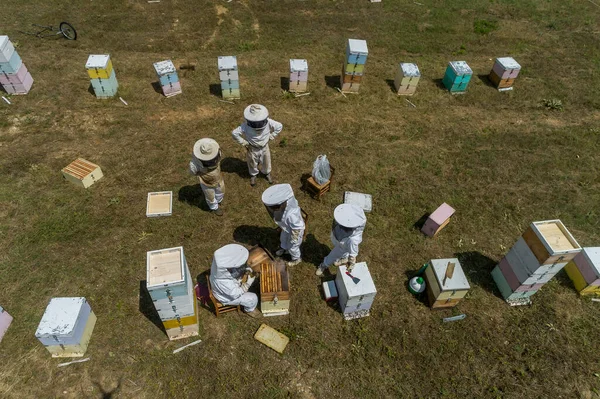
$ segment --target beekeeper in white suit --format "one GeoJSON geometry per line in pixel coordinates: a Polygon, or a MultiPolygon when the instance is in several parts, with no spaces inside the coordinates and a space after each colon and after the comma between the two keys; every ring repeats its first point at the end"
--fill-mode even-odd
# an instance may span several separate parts
{"type": "Polygon", "coordinates": [[[331,234],[331,240],[334,247],[330,253],[325,258],[316,271],[316,276],[321,276],[325,270],[332,265],[339,266],[346,265],[349,272],[351,272],[356,262],[356,258],[359,251],[359,245],[362,241],[362,237],[366,222],[366,217],[363,209],[358,206],[350,204],[341,204],[336,207],[334,211],[334,219],[331,234]]]}
{"type": "Polygon", "coordinates": [[[223,211],[218,207],[224,197],[224,193],[225,185],[221,173],[220,165],[222,153],[218,144],[215,140],[208,138],[204,138],[197,141],[194,145],[192,159],[189,165],[190,173],[198,177],[207,204],[212,212],[218,216],[223,216],[223,211]]]}
{"type": "Polygon", "coordinates": [[[218,301],[225,305],[239,305],[243,306],[245,312],[252,317],[261,317],[261,312],[257,309],[258,299],[257,295],[248,291],[255,280],[255,277],[248,276],[246,282],[242,283],[242,278],[246,271],[252,271],[246,265],[249,255],[249,251],[244,247],[238,244],[228,244],[215,251],[211,267],[210,282],[212,288],[213,294],[218,301]]]}
{"type": "Polygon", "coordinates": [[[269,146],[269,141],[275,139],[282,130],[283,126],[281,123],[269,118],[269,112],[265,106],[258,104],[252,104],[245,108],[244,113],[245,121],[238,127],[231,132],[234,140],[246,148],[247,152],[247,162],[249,173],[251,177],[250,186],[256,185],[256,177],[260,172],[264,174],[269,184],[273,183],[271,175],[271,156],[269,146]]]}
{"type": "Polygon", "coordinates": [[[305,224],[302,215],[301,210],[295,197],[291,185],[287,184],[276,184],[266,189],[262,195],[262,200],[272,218],[281,229],[280,238],[280,249],[276,251],[276,256],[281,256],[285,254],[289,254],[291,261],[287,263],[288,267],[296,265],[302,261],[300,247],[302,243],[305,228],[305,224]]]}

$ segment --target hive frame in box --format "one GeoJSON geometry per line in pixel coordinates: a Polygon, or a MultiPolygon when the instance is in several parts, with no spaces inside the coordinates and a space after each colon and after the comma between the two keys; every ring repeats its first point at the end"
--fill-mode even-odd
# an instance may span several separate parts
{"type": "Polygon", "coordinates": [[[99,166],[82,158],[78,158],[62,169],[63,178],[77,185],[87,188],[103,177],[103,174],[99,166]]]}
{"type": "Polygon", "coordinates": [[[151,217],[172,216],[172,204],[173,198],[172,191],[164,191],[160,192],[149,192],[147,198],[146,217],[151,217]],[[164,197],[168,197],[168,206],[165,210],[164,203],[164,197]]]}
{"type": "Polygon", "coordinates": [[[261,270],[260,277],[260,304],[261,312],[265,317],[287,315],[289,314],[290,300],[290,291],[289,276],[286,269],[285,263],[281,262],[265,262],[260,265],[261,270]]]}

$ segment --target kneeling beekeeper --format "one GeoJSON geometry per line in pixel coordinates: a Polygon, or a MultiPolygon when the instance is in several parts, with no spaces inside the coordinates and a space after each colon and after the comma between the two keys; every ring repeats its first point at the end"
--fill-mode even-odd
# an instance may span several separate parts
{"type": "Polygon", "coordinates": [[[258,299],[256,294],[248,291],[256,278],[249,274],[246,281],[242,282],[244,275],[253,271],[246,265],[249,255],[249,251],[244,247],[238,244],[228,244],[215,251],[211,267],[210,282],[214,297],[224,305],[241,305],[249,316],[254,317],[261,317],[261,312],[257,309],[258,299]]]}
{"type": "Polygon", "coordinates": [[[334,247],[328,255],[324,259],[316,271],[316,276],[321,276],[325,269],[329,268],[332,264],[336,266],[346,265],[348,272],[351,272],[356,262],[356,258],[359,251],[359,245],[362,241],[363,232],[366,224],[366,217],[363,209],[358,206],[350,204],[341,204],[336,207],[334,211],[334,219],[331,234],[331,240],[334,247]]]}
{"type": "Polygon", "coordinates": [[[246,148],[247,152],[246,156],[249,173],[251,177],[250,183],[253,187],[256,183],[256,177],[259,173],[259,169],[266,177],[269,184],[273,183],[271,175],[271,156],[269,146],[269,141],[274,140],[283,128],[282,124],[274,120],[269,118],[269,112],[265,106],[258,104],[252,104],[245,108],[244,113],[244,117],[245,121],[238,127],[232,131],[232,136],[234,140],[246,148]]]}
{"type": "Polygon", "coordinates": [[[214,214],[218,216],[222,216],[223,212],[218,205],[223,201],[225,185],[221,173],[220,165],[222,153],[218,144],[215,140],[208,138],[199,139],[194,145],[193,150],[193,155],[189,165],[190,172],[194,175],[198,177],[207,205],[214,214]]]}
{"type": "Polygon", "coordinates": [[[303,238],[305,228],[305,224],[302,215],[301,210],[295,197],[291,185],[287,184],[276,184],[266,189],[262,195],[262,200],[272,218],[281,229],[280,238],[280,249],[275,252],[278,257],[288,253],[292,260],[286,264],[289,266],[294,266],[301,262],[301,253],[300,248],[303,238]]]}

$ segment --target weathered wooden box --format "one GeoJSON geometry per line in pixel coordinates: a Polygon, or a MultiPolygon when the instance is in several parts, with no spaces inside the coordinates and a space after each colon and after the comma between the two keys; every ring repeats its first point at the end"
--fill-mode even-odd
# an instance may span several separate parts
{"type": "Polygon", "coordinates": [[[558,263],[563,263],[571,261],[582,249],[560,220],[549,220],[545,221],[533,222],[523,235],[524,240],[533,253],[540,265],[552,265],[558,263]]]}
{"type": "Polygon", "coordinates": [[[276,316],[289,314],[290,302],[290,290],[289,277],[286,268],[285,263],[280,261],[269,262],[261,263],[260,268],[260,309],[264,316],[276,316]]]}
{"type": "Polygon", "coordinates": [[[66,298],[52,298],[46,309],[35,334],[36,337],[52,355],[54,357],[83,357],[86,351],[96,322],[96,317],[85,298],[81,297],[68,297],[66,298]]]}
{"type": "Polygon", "coordinates": [[[456,257],[446,259],[432,259],[425,270],[425,277],[428,296],[431,308],[450,308],[456,306],[466,295],[470,287],[459,261],[456,257]]]}
{"type": "Polygon", "coordinates": [[[99,166],[88,161],[82,158],[77,159],[64,168],[62,170],[63,177],[67,180],[79,186],[87,188],[103,177],[103,174],[99,166]]]}
{"type": "Polygon", "coordinates": [[[345,320],[350,320],[369,316],[372,305],[377,291],[366,262],[360,262],[355,265],[351,273],[347,271],[346,266],[339,266],[335,281],[338,294],[338,301],[345,320]]]}
{"type": "Polygon", "coordinates": [[[472,70],[465,61],[451,61],[448,65],[442,81],[445,86],[451,93],[455,94],[464,93],[467,89],[468,83],[470,82],[473,72],[472,70]]]}
{"type": "Polygon", "coordinates": [[[521,70],[521,66],[511,57],[501,57],[496,59],[492,69],[489,75],[489,78],[499,91],[504,91],[511,90],[515,80],[521,70]]]}

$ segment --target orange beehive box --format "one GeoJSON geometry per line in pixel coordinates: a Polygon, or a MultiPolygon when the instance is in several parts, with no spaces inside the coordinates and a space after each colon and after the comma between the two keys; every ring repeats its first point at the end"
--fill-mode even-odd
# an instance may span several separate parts
{"type": "Polygon", "coordinates": [[[87,188],[103,177],[103,174],[99,166],[82,158],[78,158],[63,169],[62,170],[63,177],[67,180],[72,182],[77,185],[87,188]]]}

